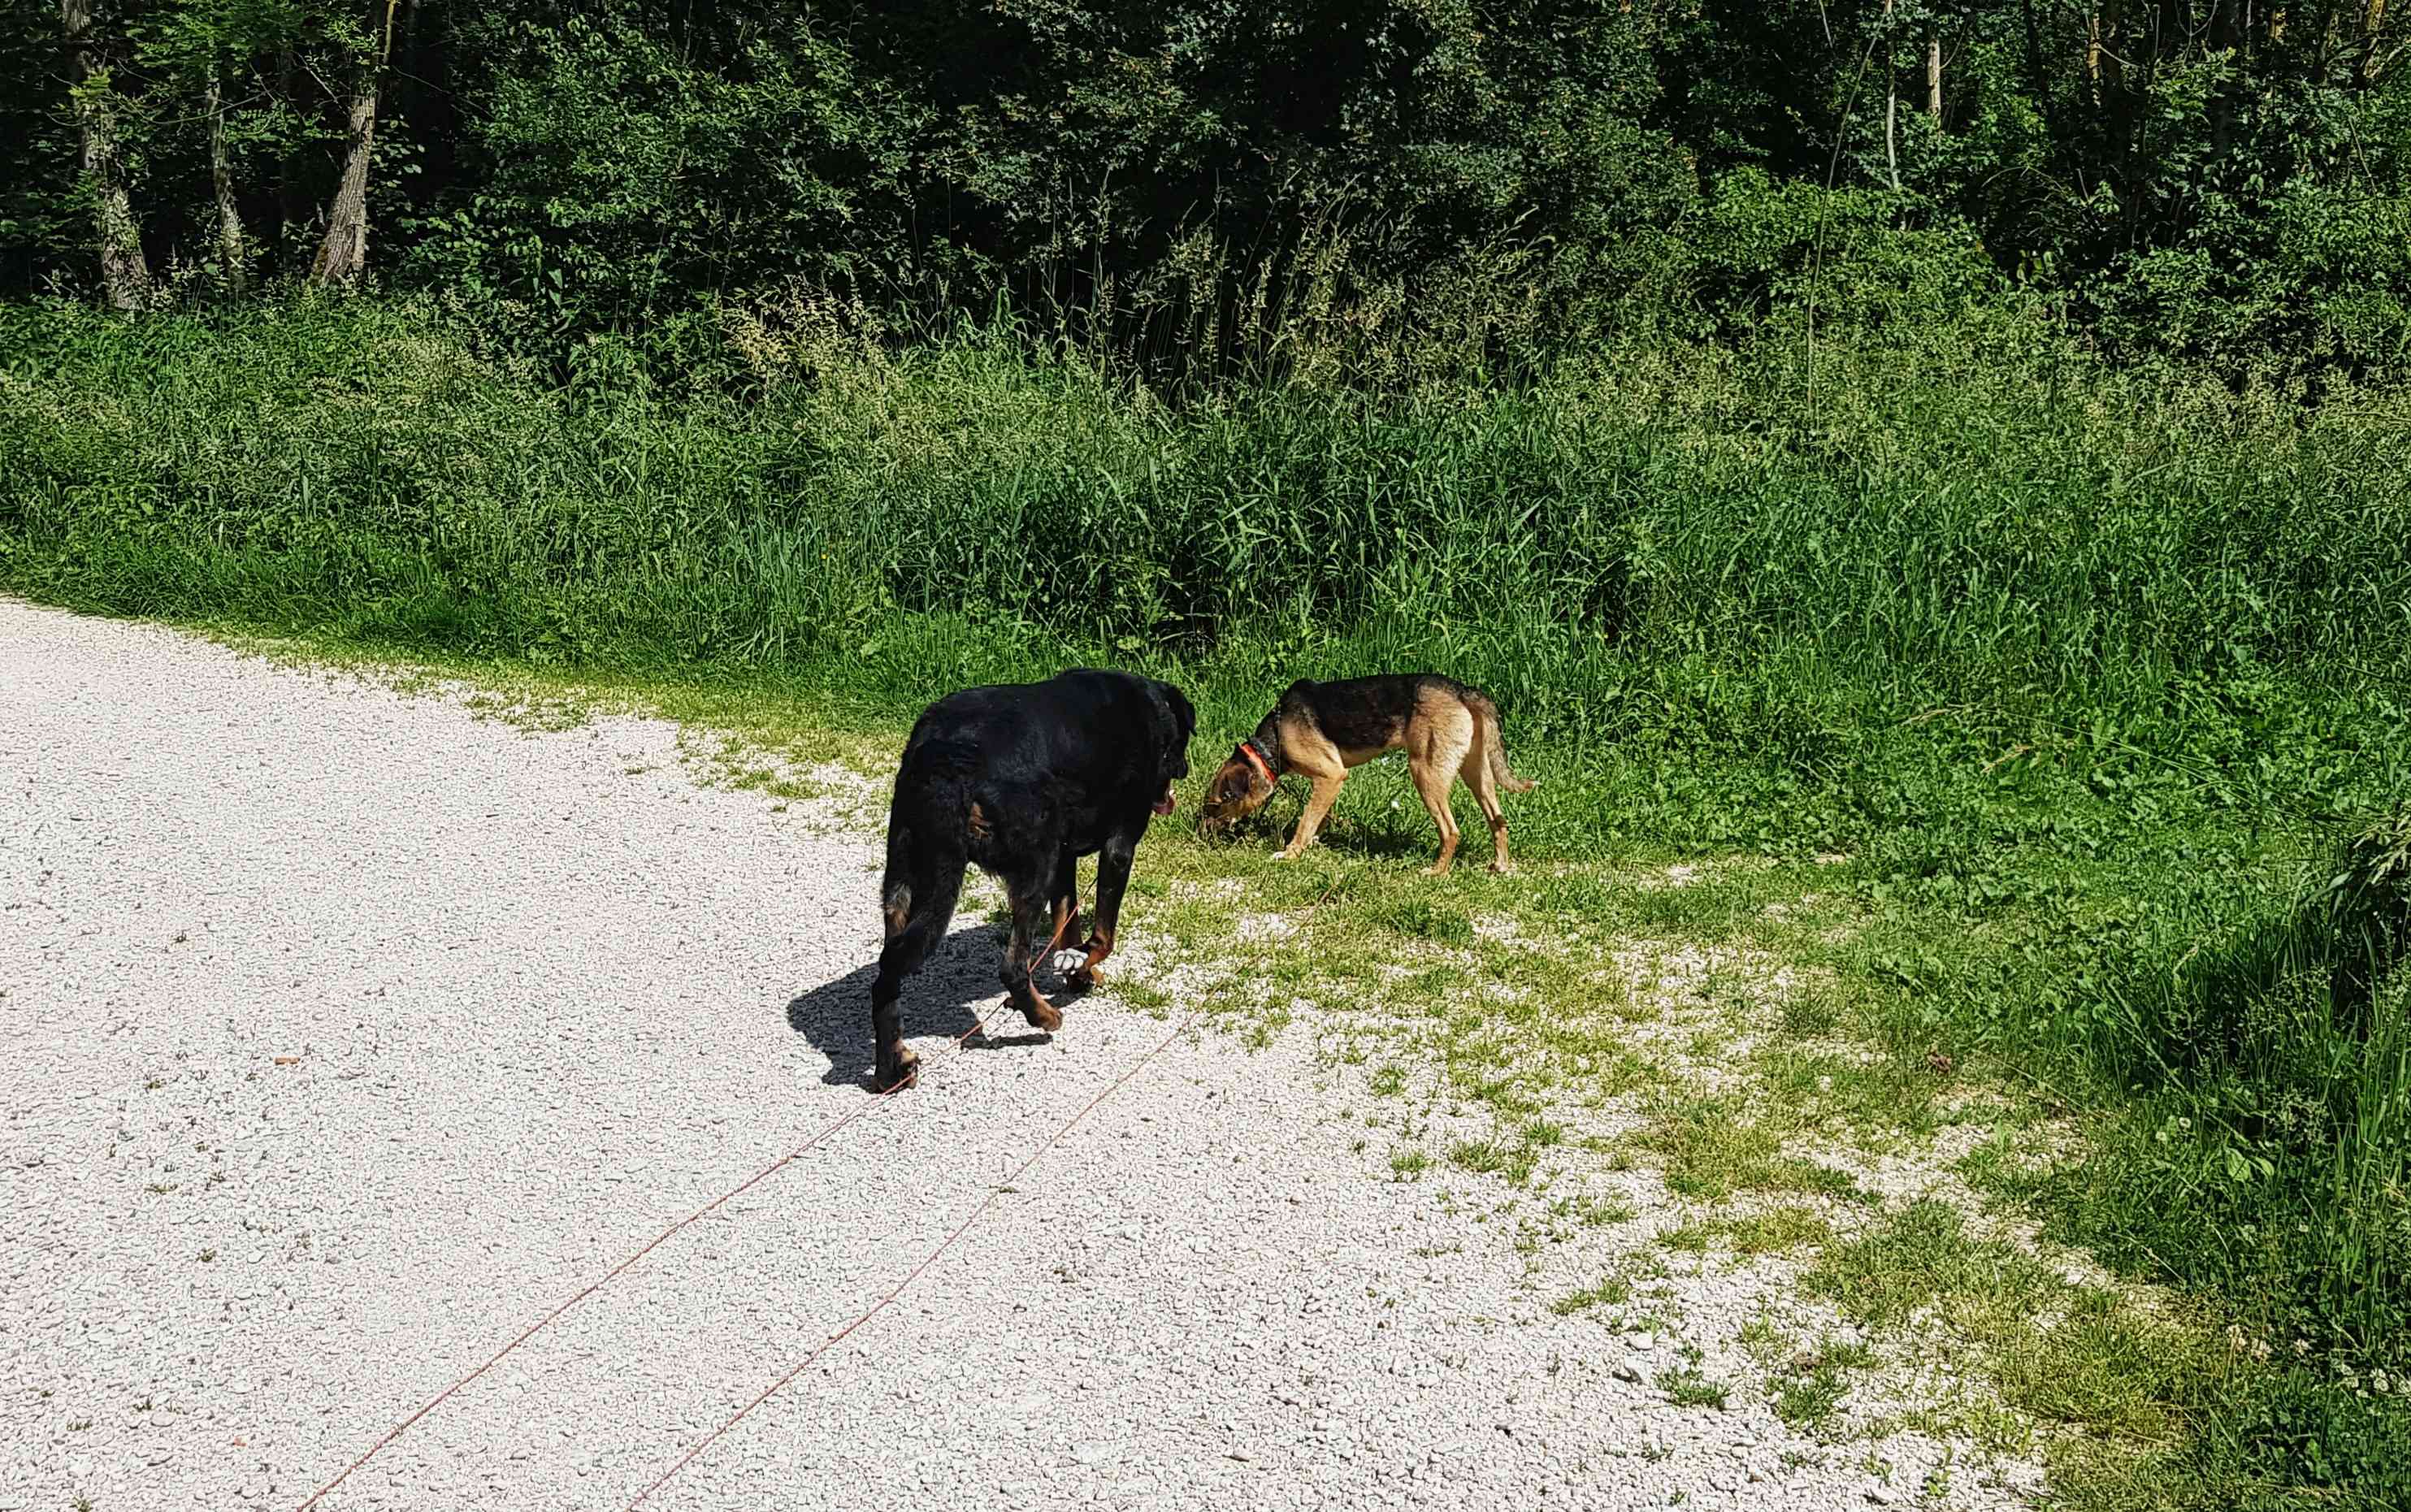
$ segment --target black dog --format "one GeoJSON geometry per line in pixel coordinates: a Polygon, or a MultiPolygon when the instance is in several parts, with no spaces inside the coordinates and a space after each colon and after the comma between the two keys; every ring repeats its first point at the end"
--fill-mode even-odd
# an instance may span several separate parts
{"type": "Polygon", "coordinates": [[[897,1002],[904,976],[918,968],[949,925],[966,865],[976,865],[1003,881],[1012,906],[1012,933],[1001,973],[1010,1002],[1042,1031],[1059,1028],[1062,1018],[1030,980],[1037,965],[1078,931],[1075,859],[1100,851],[1093,930],[1082,946],[1087,958],[1068,980],[1076,990],[1095,987],[1099,965],[1110,952],[1135,849],[1153,814],[1173,812],[1172,781],[1189,774],[1186,751],[1196,722],[1191,702],[1174,686],[1117,672],[1075,669],[1041,684],[974,688],[946,696],[923,712],[907,741],[892,801],[883,893],[885,938],[871,997],[878,1083],[891,1089],[917,1079],[917,1057],[903,1045],[897,1002]],[[1052,932],[1044,949],[1033,948],[1051,911],[1052,932]]]}

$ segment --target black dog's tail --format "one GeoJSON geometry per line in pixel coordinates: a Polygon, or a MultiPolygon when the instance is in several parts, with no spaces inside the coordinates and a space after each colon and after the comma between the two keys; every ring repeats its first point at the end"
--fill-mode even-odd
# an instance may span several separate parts
{"type": "Polygon", "coordinates": [[[978,749],[965,741],[936,739],[913,749],[899,771],[891,807],[881,903],[887,926],[882,966],[899,974],[916,970],[951,923],[968,859],[974,804],[972,786],[980,765],[978,749]]]}

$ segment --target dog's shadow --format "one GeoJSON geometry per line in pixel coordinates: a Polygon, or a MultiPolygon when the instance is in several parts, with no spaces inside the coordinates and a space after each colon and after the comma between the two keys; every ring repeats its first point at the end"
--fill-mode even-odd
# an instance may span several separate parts
{"type": "MultiPolygon", "coordinates": [[[[989,1009],[989,1026],[973,1034],[980,1022],[972,1007],[998,995],[1001,940],[994,928],[974,924],[956,930],[933,951],[921,970],[905,979],[899,1006],[905,1039],[940,1035],[963,1040],[965,1050],[1022,1048],[1050,1043],[1053,1036],[1025,1029],[1019,1014],[1000,1003],[989,1009]],[[1001,1033],[1001,1018],[1022,1032],[1001,1033]]],[[[878,970],[875,959],[844,976],[794,997],[786,1006],[787,1024],[829,1060],[822,1083],[876,1090],[874,1052],[869,1018],[870,991],[878,970]]],[[[1049,999],[1062,1001],[1059,985],[1049,999]]]]}

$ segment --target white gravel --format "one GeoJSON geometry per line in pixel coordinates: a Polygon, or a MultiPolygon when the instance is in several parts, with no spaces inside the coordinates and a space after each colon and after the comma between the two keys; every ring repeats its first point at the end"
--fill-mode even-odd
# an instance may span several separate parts
{"type": "MultiPolygon", "coordinates": [[[[274,665],[165,630],[0,603],[0,1509],[294,1506],[413,1409],[664,1227],[866,1100],[868,967],[876,949],[875,836],[829,836],[760,795],[696,788],[674,759],[675,727],[630,719],[537,734],[346,678],[274,665]]],[[[1649,1382],[1672,1350],[1550,1312],[1506,1221],[1387,1175],[1385,1144],[1353,1150],[1346,1085],[1315,1070],[1297,1036],[1252,1055],[1212,1036],[1176,1043],[1045,1158],[913,1289],[713,1447],[647,1505],[683,1508],[1510,1506],[1855,1507],[1914,1500],[1939,1447],[1893,1439],[1889,1483],[1869,1477],[1864,1443],[1828,1448],[1790,1437],[1752,1390],[1725,1411],[1674,1408],[1649,1382]]],[[[709,1430],[908,1272],[1018,1162],[1165,1031],[1105,996],[1074,1005],[1058,1040],[937,1054],[995,995],[992,933],[974,909],[905,997],[905,1028],[929,1063],[922,1084],[670,1242],[401,1436],[321,1505],[344,1508],[619,1508],[709,1430]]],[[[1948,1502],[2008,1505],[1963,1466],[1948,1502]]]]}

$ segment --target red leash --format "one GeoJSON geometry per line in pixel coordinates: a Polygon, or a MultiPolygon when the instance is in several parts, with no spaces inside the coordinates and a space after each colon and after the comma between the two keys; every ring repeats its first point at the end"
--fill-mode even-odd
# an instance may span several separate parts
{"type": "MultiPolygon", "coordinates": [[[[477,1367],[444,1389],[396,1426],[357,1460],[301,1503],[296,1512],[306,1512],[389,1444],[456,1392],[477,1379],[539,1331],[599,1290],[677,1233],[801,1157],[855,1120],[881,1106],[907,1083],[899,1081],[815,1134],[804,1143],[694,1213],[675,1222],[634,1254],[544,1316],[477,1367]]],[[[972,1028],[954,1040],[949,1050],[958,1053],[968,1040],[981,1032],[984,1025],[975,1022],[972,1028]]]]}
{"type": "Polygon", "coordinates": [[[1091,1112],[1132,1078],[1197,1020],[1203,1010],[1194,1010],[1135,1061],[1120,1077],[1091,1098],[987,1196],[936,1248],[874,1304],[807,1354],[801,1361],[758,1394],[674,1463],[628,1504],[628,1512],[632,1512],[753,1410],[792,1382],[831,1347],[889,1306],[995,1204],[1005,1186],[1011,1186],[1091,1112]]]}

